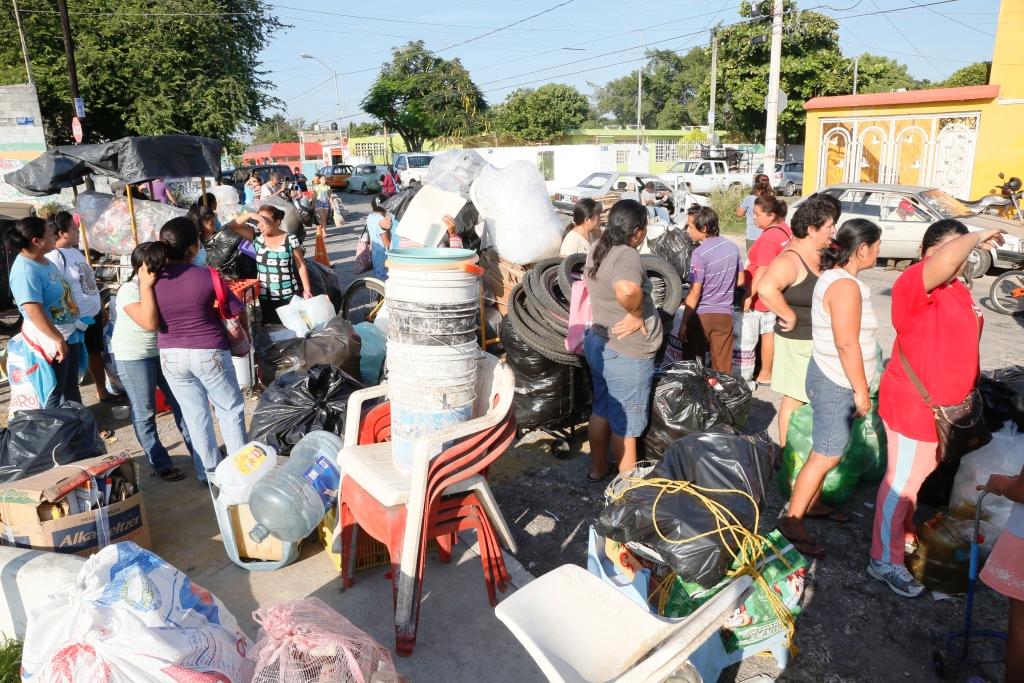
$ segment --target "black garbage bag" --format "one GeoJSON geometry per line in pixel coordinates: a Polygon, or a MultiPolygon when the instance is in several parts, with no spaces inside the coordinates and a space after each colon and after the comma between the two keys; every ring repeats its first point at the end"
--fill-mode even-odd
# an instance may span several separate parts
{"type": "MultiPolygon", "coordinates": [[[[661,486],[628,487],[620,498],[607,505],[598,516],[595,526],[598,533],[617,542],[637,542],[656,550],[668,566],[685,581],[693,581],[710,588],[721,580],[732,561],[727,545],[736,552],[732,534],[710,533],[719,527],[712,512],[697,496],[684,491],[667,492],[661,486]],[[704,534],[708,535],[683,543],[672,542],[696,537],[704,534]],[[657,498],[657,530],[655,526],[654,504],[657,498]]],[[[654,480],[688,481],[705,488],[741,491],[752,497],[754,502],[741,493],[701,493],[730,511],[744,528],[753,532],[759,509],[763,506],[778,449],[766,434],[740,435],[728,426],[719,426],[716,433],[690,434],[677,441],[668,449],[663,460],[643,479],[654,480]]]]}
{"type": "Polygon", "coordinates": [[[570,417],[570,383],[575,375],[576,383],[574,394],[578,413],[590,404],[591,394],[587,372],[578,369],[573,373],[573,368],[547,359],[529,346],[517,332],[509,320],[505,317],[500,326],[500,333],[508,364],[512,369],[516,379],[515,393],[513,401],[517,425],[529,429],[570,417]]]}
{"type": "Polygon", "coordinates": [[[410,202],[422,187],[419,183],[412,186],[404,188],[394,195],[384,201],[383,206],[388,212],[392,214],[400,221],[404,215],[410,202]]]}
{"type": "Polygon", "coordinates": [[[331,365],[340,368],[353,377],[360,377],[361,340],[350,322],[339,315],[333,318],[322,326],[303,337],[274,342],[261,348],[258,341],[257,346],[261,359],[273,367],[270,377],[264,376],[269,383],[278,374],[294,371],[305,371],[316,365],[331,365]]]}
{"type": "Polygon", "coordinates": [[[307,256],[305,260],[313,296],[324,294],[328,296],[336,312],[341,308],[343,293],[339,285],[337,276],[333,269],[317,262],[307,256]]]}
{"type": "Polygon", "coordinates": [[[689,281],[690,260],[696,245],[683,228],[669,228],[662,235],[650,241],[651,252],[671,263],[684,283],[689,281]]]}
{"type": "Polygon", "coordinates": [[[90,411],[80,404],[70,402],[59,408],[18,411],[11,419],[6,429],[0,429],[0,484],[26,478],[52,468],[54,463],[65,464],[106,454],[106,446],[100,437],[96,423],[90,411]]]}
{"type": "Polygon", "coordinates": [[[983,411],[986,423],[991,431],[998,431],[1008,421],[1015,422],[1019,431],[1024,431],[1024,366],[1015,365],[982,374],[979,387],[983,402],[983,411]]]}
{"type": "MultiPolygon", "coordinates": [[[[476,225],[480,219],[479,212],[471,202],[467,202],[454,218],[456,225],[456,231],[463,242],[463,248],[479,252],[481,241],[476,229],[476,225]]],[[[446,233],[442,239],[441,245],[445,247],[450,246],[449,242],[449,238],[446,233]]]]}
{"type": "Polygon", "coordinates": [[[729,375],[706,369],[700,359],[671,363],[660,368],[655,378],[650,423],[644,438],[648,458],[659,458],[673,442],[687,434],[702,433],[719,424],[742,426],[746,422],[752,395],[745,383],[729,375]]]}
{"type": "Polygon", "coordinates": [[[307,372],[290,372],[280,375],[261,396],[254,412],[250,433],[252,439],[273,446],[280,455],[287,455],[295,444],[310,431],[323,430],[343,436],[348,395],[364,386],[352,376],[340,369],[325,365],[316,365],[307,372]]]}
{"type": "Polygon", "coordinates": [[[746,424],[752,400],[752,393],[745,381],[732,375],[714,370],[706,370],[709,383],[717,392],[728,413],[728,424],[741,429],[746,424]]]}
{"type": "Polygon", "coordinates": [[[216,269],[227,279],[255,278],[257,273],[255,261],[251,257],[239,250],[242,238],[230,230],[222,230],[215,233],[209,240],[204,243],[207,253],[207,264],[216,269]]]}

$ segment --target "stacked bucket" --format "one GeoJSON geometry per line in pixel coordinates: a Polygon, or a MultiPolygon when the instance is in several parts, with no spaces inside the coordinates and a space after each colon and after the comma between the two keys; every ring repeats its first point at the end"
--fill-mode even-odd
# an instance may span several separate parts
{"type": "Polygon", "coordinates": [[[388,314],[387,358],[393,456],[396,467],[404,471],[412,469],[414,443],[419,437],[471,419],[476,396],[480,294],[479,269],[476,254],[466,249],[395,249],[389,252],[386,303],[388,314]]]}

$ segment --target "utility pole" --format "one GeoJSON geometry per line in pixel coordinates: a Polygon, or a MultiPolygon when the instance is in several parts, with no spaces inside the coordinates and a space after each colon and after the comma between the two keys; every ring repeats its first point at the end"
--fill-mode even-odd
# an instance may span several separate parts
{"type": "Polygon", "coordinates": [[[642,99],[642,80],[643,58],[643,44],[642,31],[640,34],[640,41],[641,63],[638,69],[638,80],[637,103],[637,141],[638,147],[641,143],[642,99]]]}
{"type": "Polygon", "coordinates": [[[713,146],[717,144],[716,125],[716,99],[717,85],[718,53],[716,29],[711,29],[711,63],[710,86],[710,97],[708,115],[708,121],[710,142],[713,146]]]}
{"type": "Polygon", "coordinates": [[[58,9],[60,14],[67,64],[70,91],[75,118],[84,118],[84,104],[80,99],[74,52],[74,46],[66,0],[57,0],[58,9]]]}
{"type": "Polygon", "coordinates": [[[17,0],[12,0],[14,15],[19,36],[29,85],[34,85],[34,81],[31,70],[26,38],[20,21],[20,17],[17,0]]]}
{"type": "Polygon", "coordinates": [[[859,56],[855,56],[853,59],[853,90],[852,94],[856,95],[858,86],[858,76],[859,56]]]}
{"type": "Polygon", "coordinates": [[[769,174],[774,167],[777,151],[777,136],[781,62],[782,37],[784,6],[783,0],[774,0],[770,55],[770,69],[767,100],[764,164],[764,171],[769,174]]]}

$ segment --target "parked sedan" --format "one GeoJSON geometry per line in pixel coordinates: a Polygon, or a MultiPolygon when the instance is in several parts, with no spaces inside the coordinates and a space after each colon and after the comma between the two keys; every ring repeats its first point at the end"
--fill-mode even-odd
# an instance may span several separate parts
{"type": "MultiPolygon", "coordinates": [[[[948,218],[961,220],[971,230],[983,230],[1000,228],[1006,231],[1005,245],[999,250],[1024,255],[1024,224],[998,217],[974,213],[959,201],[941,189],[913,186],[858,183],[849,183],[830,186],[821,191],[839,199],[842,206],[840,225],[853,218],[865,218],[877,223],[882,229],[882,244],[879,258],[916,260],[920,257],[919,250],[925,230],[935,221],[948,218]]],[[[971,277],[983,276],[993,265],[1002,268],[1009,268],[1014,264],[1002,257],[997,257],[995,261],[991,252],[979,249],[971,256],[971,277]]]]}
{"type": "MultiPolygon", "coordinates": [[[[647,182],[654,182],[655,193],[672,192],[672,188],[656,175],[639,172],[593,172],[575,187],[560,189],[552,195],[552,203],[558,211],[571,214],[575,203],[585,197],[597,197],[612,192],[620,193],[622,199],[630,199],[639,200],[639,192],[647,182]]],[[[680,198],[680,206],[684,208],[691,203],[707,204],[707,199],[698,195],[688,194],[681,188],[680,193],[687,196],[680,198]]]]}
{"type": "Polygon", "coordinates": [[[353,172],[353,168],[348,165],[323,166],[318,172],[333,190],[342,190],[347,188],[349,184],[349,179],[353,172]]]}
{"type": "Polygon", "coordinates": [[[375,193],[380,192],[381,188],[380,178],[387,170],[387,165],[364,164],[355,166],[352,176],[348,180],[348,187],[351,192],[370,193],[375,193]]]}

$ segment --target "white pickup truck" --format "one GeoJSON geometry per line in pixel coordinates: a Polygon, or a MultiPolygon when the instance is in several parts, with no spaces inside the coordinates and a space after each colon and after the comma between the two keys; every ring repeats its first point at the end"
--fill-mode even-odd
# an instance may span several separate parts
{"type": "Polygon", "coordinates": [[[716,189],[723,189],[736,186],[749,187],[753,185],[754,173],[730,172],[726,162],[718,160],[689,160],[677,162],[668,171],[660,174],[663,179],[671,186],[685,186],[690,192],[698,194],[707,194],[716,189]]]}

